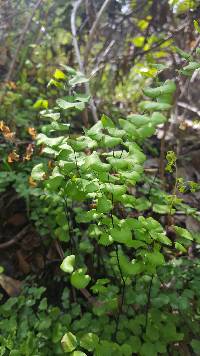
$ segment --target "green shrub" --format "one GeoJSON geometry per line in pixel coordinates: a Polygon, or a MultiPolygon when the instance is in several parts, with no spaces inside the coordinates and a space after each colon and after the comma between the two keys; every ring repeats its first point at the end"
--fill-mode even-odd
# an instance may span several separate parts
{"type": "Polygon", "coordinates": [[[66,288],[64,291],[63,296],[62,311],[59,307],[48,305],[47,299],[44,295],[45,291],[45,287],[38,287],[29,283],[24,287],[23,292],[20,296],[9,298],[7,302],[0,306],[0,355],[21,355],[19,356],[26,355],[62,355],[63,353],[60,343],[61,338],[66,329],[71,324],[71,316],[66,312],[69,305],[69,294],[66,288]]]}
{"type": "Polygon", "coordinates": [[[39,287],[29,280],[24,287],[22,293],[19,297],[10,298],[7,302],[0,306],[0,355],[40,356],[69,354],[70,349],[72,355],[76,355],[74,347],[89,356],[95,348],[94,354],[101,355],[111,354],[124,355],[138,354],[145,355],[167,354],[182,355],[178,342],[189,345],[195,354],[199,354],[200,291],[200,263],[198,259],[190,260],[181,257],[178,261],[174,260],[159,268],[157,275],[152,279],[151,298],[148,313],[148,322],[145,334],[146,315],[150,277],[145,275],[126,286],[126,304],[123,311],[119,318],[119,326],[116,336],[116,340],[112,340],[113,331],[116,327],[115,322],[116,312],[112,310],[112,298],[116,295],[116,291],[108,279],[99,279],[92,287],[92,292],[100,297],[102,304],[95,304],[81,298],[81,293],[77,293],[75,302],[70,294],[70,288],[69,284],[64,288],[61,299],[57,300],[55,294],[55,302],[61,306],[50,305],[45,295],[49,293],[43,287],[39,287]],[[60,341],[64,333],[68,334],[63,340],[65,352],[62,350],[60,341]]]}
{"type": "MultiPolygon", "coordinates": [[[[158,188],[156,179],[152,181],[144,171],[145,153],[143,148],[145,141],[155,133],[157,126],[168,121],[169,111],[172,106],[176,86],[174,81],[168,80],[153,88],[147,88],[144,92],[151,100],[140,102],[139,107],[142,112],[114,121],[105,115],[92,127],[84,130],[82,135],[74,137],[69,124],[59,121],[66,110],[84,110],[89,98],[74,91],[86,78],[67,67],[68,85],[73,87],[73,95],[56,100],[58,105],[52,110],[43,111],[42,115],[52,119],[45,132],[37,136],[37,143],[45,147],[43,152],[53,160],[53,168],[48,166],[43,162],[33,167],[32,179],[37,182],[43,181],[44,197],[51,200],[56,195],[64,207],[56,217],[60,225],[58,236],[66,245],[65,258],[60,268],[69,275],[68,282],[76,295],[87,295],[93,306],[91,312],[86,306],[86,312],[68,328],[62,339],[63,350],[73,355],[82,354],[81,350],[97,355],[130,355],[134,353],[141,355],[155,355],[159,353],[166,354],[168,346],[183,341],[185,336],[180,327],[180,315],[184,307],[189,313],[189,294],[180,298],[177,305],[177,295],[170,297],[162,289],[159,278],[159,270],[166,268],[166,260],[178,250],[184,253],[195,237],[181,226],[170,226],[171,234],[167,233],[157,214],[164,215],[174,215],[177,208],[184,210],[185,206],[175,195],[171,196],[158,188]]],[[[187,213],[197,217],[195,210],[188,208],[187,213]]],[[[169,161],[171,171],[176,163],[169,161]]],[[[81,304],[81,300],[77,300],[77,309],[81,304]]],[[[64,72],[61,79],[66,78],[64,72]]],[[[193,345],[198,346],[194,340],[193,345]]]]}

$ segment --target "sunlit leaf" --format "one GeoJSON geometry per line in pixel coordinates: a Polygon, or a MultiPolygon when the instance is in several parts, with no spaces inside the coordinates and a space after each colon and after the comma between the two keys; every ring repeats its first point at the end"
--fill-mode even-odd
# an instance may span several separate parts
{"type": "Polygon", "coordinates": [[[74,269],[75,261],[75,255],[71,255],[66,257],[65,257],[61,265],[60,266],[61,270],[62,270],[67,273],[72,273],[74,269]]]}
{"type": "Polygon", "coordinates": [[[61,343],[64,351],[68,353],[69,353],[76,349],[76,348],[78,344],[78,342],[75,335],[74,336],[71,332],[67,332],[62,338],[61,343]]]}

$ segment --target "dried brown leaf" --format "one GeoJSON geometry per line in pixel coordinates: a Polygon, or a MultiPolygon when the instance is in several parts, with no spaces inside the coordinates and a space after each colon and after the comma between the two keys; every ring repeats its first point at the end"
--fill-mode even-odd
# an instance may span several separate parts
{"type": "Polygon", "coordinates": [[[21,291],[21,287],[22,283],[21,281],[17,280],[5,275],[6,274],[1,274],[0,277],[0,284],[1,286],[6,292],[10,297],[18,296],[19,295],[21,291]]]}

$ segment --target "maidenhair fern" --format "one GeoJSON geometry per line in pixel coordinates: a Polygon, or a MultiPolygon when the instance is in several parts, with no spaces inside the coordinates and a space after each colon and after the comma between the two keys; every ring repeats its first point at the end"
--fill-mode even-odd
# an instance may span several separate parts
{"type": "MultiPolygon", "coordinates": [[[[98,334],[98,329],[88,327],[88,333],[84,330],[79,330],[75,336],[69,328],[63,337],[62,342],[64,351],[73,355],[84,355],[91,352],[95,355],[131,355],[135,353],[142,355],[153,355],[164,352],[166,346],[169,342],[181,340],[182,334],[177,333],[176,327],[172,320],[167,316],[168,324],[163,320],[163,330],[169,328],[171,334],[162,343],[158,344],[159,332],[156,319],[156,310],[151,310],[150,321],[149,316],[151,285],[157,277],[157,269],[165,264],[165,251],[175,247],[185,252],[184,241],[192,239],[192,235],[179,227],[174,226],[174,232],[183,239],[175,245],[153,213],[152,204],[144,197],[135,196],[135,190],[145,182],[144,164],[146,157],[143,148],[145,140],[154,134],[158,125],[167,122],[176,88],[175,81],[168,80],[157,87],[144,89],[144,94],[150,99],[139,103],[140,114],[134,114],[116,121],[105,115],[93,126],[77,137],[72,136],[70,125],[61,122],[63,112],[74,110],[83,110],[90,98],[75,92],[77,85],[87,80],[83,75],[66,67],[67,74],[59,70],[54,74],[53,85],[66,87],[73,86],[73,95],[67,98],[58,99],[55,109],[43,111],[41,115],[46,119],[50,119],[50,123],[37,138],[37,144],[43,146],[43,152],[54,163],[48,166],[45,161],[34,167],[32,177],[34,181],[44,181],[44,194],[50,196],[56,194],[63,203],[63,215],[68,228],[66,254],[60,268],[70,276],[69,280],[73,288],[96,294],[93,309],[94,317],[105,318],[105,329],[110,328],[108,339],[103,335],[98,334]],[[136,317],[131,309],[131,297],[135,282],[145,277],[149,284],[146,301],[144,298],[144,313],[136,317]],[[126,316],[131,328],[138,329],[138,337],[134,336],[135,340],[125,340],[120,325],[122,315],[126,316]],[[95,254],[98,262],[94,261],[93,270],[88,266],[85,256],[90,253],[95,254]],[[75,218],[70,217],[69,205],[73,203],[75,218]],[[103,266],[102,271],[98,271],[98,263],[103,266]],[[144,213],[146,203],[148,214],[144,213]],[[75,224],[71,221],[75,219],[75,224]]],[[[194,70],[194,65],[190,64],[183,71],[194,70]]]]}

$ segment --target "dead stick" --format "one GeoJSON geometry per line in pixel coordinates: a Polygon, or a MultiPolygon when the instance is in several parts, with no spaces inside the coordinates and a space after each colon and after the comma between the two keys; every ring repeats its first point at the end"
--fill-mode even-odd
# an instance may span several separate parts
{"type": "Polygon", "coordinates": [[[14,245],[15,244],[24,237],[24,236],[28,231],[30,229],[30,225],[25,226],[13,239],[12,239],[4,243],[0,244],[0,250],[3,249],[5,249],[14,245]]]}
{"type": "Polygon", "coordinates": [[[88,56],[90,52],[92,45],[93,39],[96,31],[98,27],[102,16],[111,1],[112,0],[105,0],[98,13],[96,19],[93,24],[89,34],[89,36],[86,47],[85,51],[84,60],[84,66],[86,69],[88,61],[88,56]]]}

